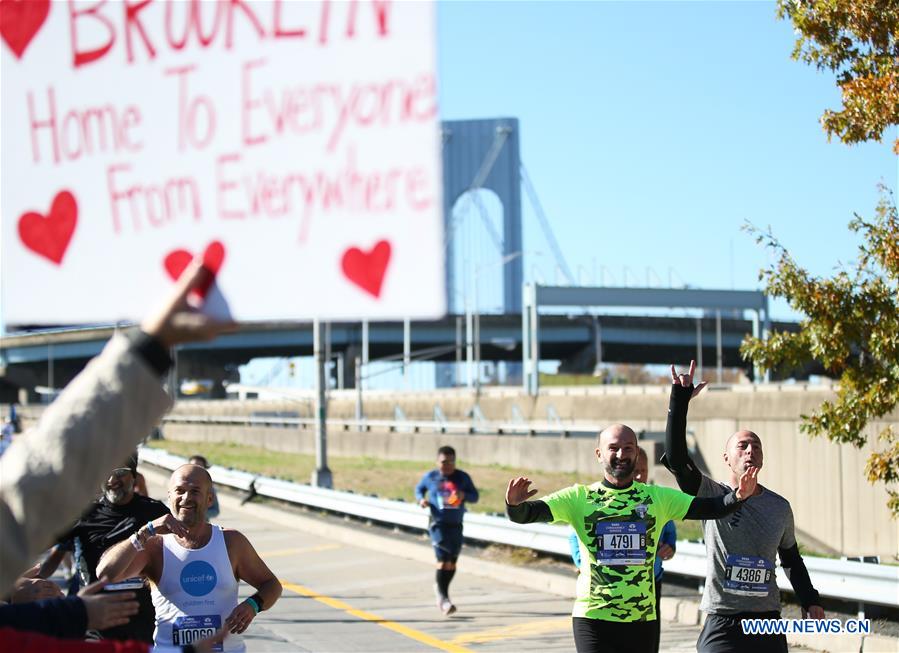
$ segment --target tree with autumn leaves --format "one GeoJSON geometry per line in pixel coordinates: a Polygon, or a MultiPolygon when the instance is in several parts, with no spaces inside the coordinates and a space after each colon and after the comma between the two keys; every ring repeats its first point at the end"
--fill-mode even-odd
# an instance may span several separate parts
{"type": "MultiPolygon", "coordinates": [[[[821,117],[822,125],[829,138],[835,136],[845,143],[850,144],[873,140],[880,141],[885,130],[899,123],[899,6],[895,0],[778,0],[778,17],[792,21],[798,36],[793,52],[793,58],[834,73],[842,96],[842,107],[838,110],[827,109],[821,117]]],[[[899,154],[899,138],[893,144],[894,153],[899,154]]]]}
{"type": "MultiPolygon", "coordinates": [[[[868,424],[889,415],[899,404],[899,221],[894,195],[881,185],[881,199],[871,220],[856,215],[848,227],[862,236],[859,255],[852,268],[844,268],[829,278],[814,277],[798,264],[772,233],[748,227],[760,243],[775,251],[774,263],[759,273],[769,295],[786,299],[791,307],[804,315],[799,332],[775,332],[766,340],[747,338],[741,348],[742,355],[765,370],[788,370],[816,361],[838,380],[835,399],[823,403],[812,415],[803,415],[802,431],[814,436],[823,435],[833,441],[861,447],[868,442],[868,424]]],[[[886,129],[899,124],[899,5],[893,0],[779,0],[778,17],[791,20],[798,36],[792,57],[836,74],[844,105],[838,110],[826,110],[820,120],[827,135],[848,144],[881,139],[886,129]]],[[[894,517],[899,515],[899,432],[888,425],[876,435],[875,451],[867,458],[866,471],[869,482],[885,482],[890,498],[888,504],[894,517]]],[[[892,146],[899,155],[899,139],[892,146]]]]}

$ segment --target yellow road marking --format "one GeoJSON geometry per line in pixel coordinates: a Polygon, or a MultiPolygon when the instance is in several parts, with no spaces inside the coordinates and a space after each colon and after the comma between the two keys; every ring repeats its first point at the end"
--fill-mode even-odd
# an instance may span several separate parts
{"type": "Polygon", "coordinates": [[[281,557],[338,549],[343,547],[339,544],[324,544],[316,546],[301,548],[294,548],[282,549],[258,554],[264,559],[276,557],[281,557]]]}
{"type": "Polygon", "coordinates": [[[546,619],[539,621],[500,627],[488,630],[460,635],[452,639],[450,643],[458,645],[484,643],[507,639],[517,639],[526,637],[571,630],[572,626],[571,617],[556,619],[546,619]]]}
{"type": "Polygon", "coordinates": [[[451,653],[471,653],[470,649],[452,642],[446,642],[421,632],[392,621],[387,620],[374,614],[354,608],[341,600],[321,594],[303,586],[281,580],[282,587],[300,595],[308,597],[335,609],[343,611],[360,619],[371,622],[409,638],[437,649],[451,653]]]}

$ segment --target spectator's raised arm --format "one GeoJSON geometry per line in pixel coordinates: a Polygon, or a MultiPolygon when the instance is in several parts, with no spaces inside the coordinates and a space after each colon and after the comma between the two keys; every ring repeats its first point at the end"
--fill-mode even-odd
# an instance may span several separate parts
{"type": "Polygon", "coordinates": [[[233,325],[212,320],[199,311],[201,301],[191,296],[208,288],[213,279],[212,273],[195,262],[183,274],[160,310],[143,322],[141,329],[133,339],[115,336],[101,353],[69,384],[30,432],[18,438],[0,460],[0,592],[5,592],[38,554],[51,544],[53,536],[84,510],[108,471],[129,454],[140,440],[148,434],[172,404],[159,379],[171,365],[167,349],[178,343],[210,339],[233,325]]]}

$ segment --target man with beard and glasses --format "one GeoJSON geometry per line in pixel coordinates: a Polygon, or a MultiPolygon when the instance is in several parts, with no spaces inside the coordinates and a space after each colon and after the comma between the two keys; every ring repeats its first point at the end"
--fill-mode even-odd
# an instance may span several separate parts
{"type": "Polygon", "coordinates": [[[751,468],[741,475],[736,489],[723,496],[699,499],[673,489],[646,484],[633,480],[638,449],[636,435],[629,426],[615,424],[599,433],[595,454],[603,470],[603,479],[591,485],[577,484],[534,501],[527,500],[538,492],[527,477],[511,479],[506,490],[506,510],[510,519],[518,523],[543,522],[567,523],[577,532],[581,551],[581,565],[572,617],[575,644],[578,652],[648,653],[656,650],[657,641],[654,561],[661,531],[666,521],[682,519],[716,519],[731,513],[755,491],[757,469],[751,468]]]}
{"type": "MultiPolygon", "coordinates": [[[[795,536],[793,515],[789,501],[759,484],[747,501],[730,518],[704,521],[703,526],[707,552],[707,572],[701,606],[707,617],[697,643],[697,651],[715,653],[783,652],[789,649],[785,635],[743,634],[742,619],[780,618],[780,594],[775,575],[775,555],[779,558],[805,614],[814,619],[825,619],[825,614],[799,551],[795,536]]],[[[679,487],[687,493],[702,497],[720,496],[730,492],[738,477],[748,469],[761,470],[764,460],[762,444],[758,434],[748,430],[738,430],[729,437],[724,448],[723,459],[730,471],[727,483],[717,482],[700,472],[690,457],[686,445],[686,424],[689,401],[705,387],[706,383],[693,384],[696,365],[693,360],[687,373],[679,373],[671,366],[672,385],[666,433],[666,452],[663,461],[676,477],[679,487]]]]}
{"type": "Polygon", "coordinates": [[[259,611],[271,608],[281,595],[282,586],[259,556],[246,537],[238,531],[209,524],[206,520],[206,512],[212,500],[210,475],[202,466],[186,464],[173,471],[169,484],[168,493],[172,513],[149,522],[127,541],[122,542],[106,552],[100,562],[98,575],[113,581],[138,574],[153,582],[152,598],[156,613],[154,640],[157,646],[182,646],[210,636],[223,627],[231,634],[216,650],[241,653],[246,650],[240,634],[244,632],[259,611]],[[238,605],[238,584],[242,579],[258,591],[238,605]]]}
{"type": "MultiPolygon", "coordinates": [[[[103,553],[111,546],[130,537],[148,522],[170,514],[168,508],[162,502],[137,494],[135,488],[137,457],[135,452],[123,466],[112,470],[102,488],[102,495],[63,537],[41,566],[37,575],[42,578],[49,578],[57,568],[66,551],[72,551],[76,554],[75,565],[77,570],[69,594],[77,594],[79,587],[97,581],[97,566],[103,553]]],[[[154,610],[149,589],[143,587],[130,590],[135,592],[139,605],[139,612],[129,623],[102,631],[98,634],[104,639],[152,641],[154,622],[154,610]]]]}

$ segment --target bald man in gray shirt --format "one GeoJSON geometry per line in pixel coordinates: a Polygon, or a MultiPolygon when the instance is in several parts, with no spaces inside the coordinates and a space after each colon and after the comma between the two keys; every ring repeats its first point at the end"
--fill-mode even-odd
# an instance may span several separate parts
{"type": "MultiPolygon", "coordinates": [[[[775,575],[775,555],[779,556],[781,563],[802,606],[811,618],[821,619],[825,616],[795,541],[793,514],[788,500],[759,484],[755,494],[745,501],[737,511],[725,518],[703,522],[707,554],[707,572],[701,607],[707,618],[697,644],[697,651],[704,653],[780,653],[788,650],[785,635],[750,635],[742,633],[742,619],[780,618],[780,597],[775,575]]],[[[686,418],[689,401],[705,387],[705,382],[693,387],[695,361],[691,361],[690,372],[678,375],[671,365],[672,387],[666,432],[666,452],[663,461],[675,476],[682,491],[700,497],[712,497],[731,493],[731,487],[701,474],[689,456],[686,447],[686,418]]],[[[730,485],[747,469],[763,467],[763,452],[760,437],[747,429],[733,433],[725,445],[724,460],[731,472],[730,485]]]]}

